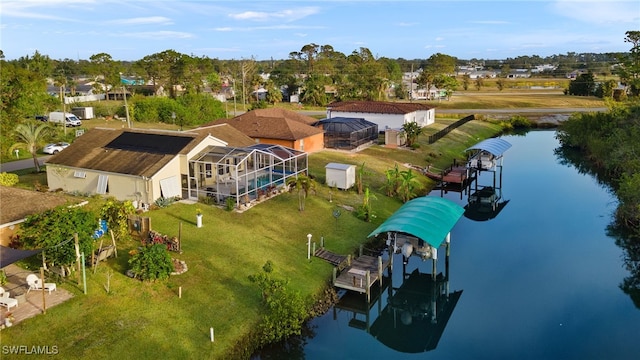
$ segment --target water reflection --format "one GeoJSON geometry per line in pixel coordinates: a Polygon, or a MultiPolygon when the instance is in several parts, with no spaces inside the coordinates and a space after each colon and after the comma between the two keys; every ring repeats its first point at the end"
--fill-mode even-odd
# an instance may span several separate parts
{"type": "Polygon", "coordinates": [[[509,201],[504,199],[502,195],[502,189],[491,186],[486,186],[475,190],[469,194],[468,201],[464,208],[465,210],[464,215],[465,217],[475,221],[487,221],[496,217],[503,209],[507,205],[509,201]]]}
{"type": "Polygon", "coordinates": [[[417,353],[429,351],[436,348],[451,315],[462,293],[462,290],[450,292],[448,278],[439,273],[435,278],[430,274],[420,273],[417,268],[409,274],[405,274],[401,287],[391,287],[391,293],[388,299],[388,304],[372,325],[370,333],[379,341],[390,348],[403,353],[417,353]]]}
{"type": "MultiPolygon", "coordinates": [[[[607,235],[615,239],[615,244],[623,250],[623,254],[624,266],[630,275],[624,278],[622,282],[619,286],[622,291],[630,297],[636,308],[640,308],[640,236],[633,234],[615,222],[615,217],[607,228],[607,235]]],[[[554,153],[561,164],[573,166],[580,174],[585,174],[593,177],[601,185],[609,189],[614,189],[618,186],[617,180],[608,175],[601,169],[594,166],[592,162],[588,161],[581,152],[574,148],[565,146],[561,146],[554,149],[554,153]]]]}
{"type": "Polygon", "coordinates": [[[402,266],[401,283],[397,286],[393,284],[393,276],[386,278],[376,297],[375,296],[368,305],[361,295],[347,291],[333,309],[333,320],[338,321],[337,311],[345,311],[350,313],[349,327],[359,329],[368,333],[385,346],[396,351],[406,353],[418,353],[430,351],[436,348],[451,315],[462,293],[462,290],[450,292],[447,265],[447,274],[441,274],[421,273],[418,268],[406,274],[406,266],[402,266]],[[386,297],[386,305],[382,309],[382,304],[386,297]]]}

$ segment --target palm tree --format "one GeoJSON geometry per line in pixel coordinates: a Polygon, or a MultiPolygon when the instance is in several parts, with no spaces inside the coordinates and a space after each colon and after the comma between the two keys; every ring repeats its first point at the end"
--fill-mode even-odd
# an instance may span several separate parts
{"type": "Polygon", "coordinates": [[[306,175],[301,174],[296,177],[291,177],[287,179],[286,183],[289,187],[291,191],[298,190],[299,211],[304,211],[305,201],[310,191],[315,191],[316,185],[315,181],[306,175]]]}
{"type": "Polygon", "coordinates": [[[400,174],[401,182],[398,190],[398,194],[400,195],[401,200],[405,203],[407,202],[416,196],[415,189],[418,182],[416,174],[413,173],[411,169],[405,171],[401,171],[400,174]]]}
{"type": "Polygon", "coordinates": [[[26,123],[18,124],[14,130],[14,134],[17,142],[9,148],[9,153],[10,153],[17,149],[24,149],[30,152],[33,158],[35,169],[36,167],[36,172],[40,172],[40,168],[37,157],[37,152],[40,147],[43,146],[48,137],[52,134],[52,128],[47,123],[27,122],[26,123]]]}
{"type": "Polygon", "coordinates": [[[415,121],[410,121],[403,124],[402,128],[406,135],[407,141],[407,146],[412,147],[417,141],[418,137],[422,134],[424,129],[415,121]]]}

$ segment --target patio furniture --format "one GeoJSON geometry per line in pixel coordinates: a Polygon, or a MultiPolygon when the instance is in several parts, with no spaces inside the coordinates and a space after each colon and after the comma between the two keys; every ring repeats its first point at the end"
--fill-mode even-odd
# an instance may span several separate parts
{"type": "Polygon", "coordinates": [[[5,292],[4,288],[0,287],[0,305],[5,306],[8,310],[12,307],[14,307],[18,305],[18,303],[17,299],[12,298],[8,297],[10,296],[9,292],[5,292]]]}
{"type": "Polygon", "coordinates": [[[42,281],[34,274],[29,274],[26,279],[29,287],[29,288],[28,292],[32,290],[42,290],[43,288],[49,292],[49,294],[53,291],[57,290],[56,284],[54,283],[44,283],[44,288],[42,285],[42,281]]]}

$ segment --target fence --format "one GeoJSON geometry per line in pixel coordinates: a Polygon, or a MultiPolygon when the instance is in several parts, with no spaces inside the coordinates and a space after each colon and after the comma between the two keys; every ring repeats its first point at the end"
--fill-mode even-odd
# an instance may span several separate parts
{"type": "Polygon", "coordinates": [[[470,121],[475,119],[475,115],[470,115],[466,117],[461,119],[441,130],[436,133],[429,136],[429,144],[431,144],[435,142],[446,135],[447,134],[458,127],[470,121]]]}

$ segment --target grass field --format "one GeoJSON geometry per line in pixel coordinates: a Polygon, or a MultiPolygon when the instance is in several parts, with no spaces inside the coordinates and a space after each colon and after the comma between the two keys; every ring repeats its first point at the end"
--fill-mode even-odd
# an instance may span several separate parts
{"type": "MultiPolygon", "coordinates": [[[[421,147],[417,150],[389,149],[379,146],[372,146],[358,153],[327,150],[310,155],[310,172],[319,182],[317,193],[308,197],[304,212],[297,211],[297,194],[281,194],[242,213],[230,212],[211,206],[178,203],[166,208],[149,212],[153,229],[172,236],[181,231],[183,254],[175,254],[176,258],[186,261],[189,270],[181,275],[173,276],[166,282],[144,283],[125,277],[129,251],[139,246],[135,240],[119,244],[118,257],[100,265],[95,274],[87,272],[88,292],[86,296],[73,281],[61,285],[75,294],[74,298],[47,311],[47,315],[40,315],[2,332],[2,345],[56,345],[63,359],[106,359],[135,357],[141,359],[178,358],[227,359],[230,350],[260,321],[262,309],[260,291],[248,279],[249,275],[258,273],[267,260],[273,261],[276,277],[290,280],[289,286],[300,293],[311,303],[330,282],[332,266],[318,259],[307,260],[306,236],[309,232],[317,243],[322,236],[328,249],[341,254],[355,253],[360,244],[367,243],[367,235],[401,205],[401,201],[385,196],[381,189],[385,180],[384,171],[398,164],[403,170],[406,163],[444,167],[455,158],[463,159],[463,149],[501,131],[497,125],[483,121],[471,121],[432,145],[426,144],[426,135],[420,138],[421,147]],[[323,185],[326,162],[364,164],[367,171],[363,182],[372,190],[374,219],[370,224],[360,220],[343,206],[358,207],[363,198],[354,191],[332,191],[323,185]],[[195,228],[196,206],[204,212],[204,228],[195,228]],[[340,205],[342,214],[337,221],[331,214],[340,205]],[[215,328],[215,343],[209,341],[209,327],[215,328]],[[104,287],[111,272],[111,292],[107,293],[104,287]],[[183,298],[178,297],[180,287],[183,298]]],[[[427,130],[427,135],[450,124],[454,119],[440,119],[427,130]]],[[[434,183],[429,179],[419,174],[421,194],[425,193],[434,183]]]]}

